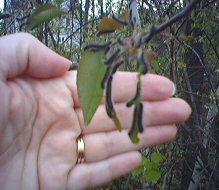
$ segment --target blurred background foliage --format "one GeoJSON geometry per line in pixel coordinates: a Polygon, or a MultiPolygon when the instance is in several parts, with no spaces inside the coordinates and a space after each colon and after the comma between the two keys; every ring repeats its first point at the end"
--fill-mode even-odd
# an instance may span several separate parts
{"type": "MultiPolygon", "coordinates": [[[[179,125],[179,133],[175,142],[169,144],[141,150],[143,158],[143,162],[141,167],[131,174],[98,189],[104,190],[111,189],[141,189],[150,190],[155,189],[172,190],[176,189],[201,190],[211,189],[214,190],[219,189],[219,114],[218,110],[219,100],[219,14],[218,8],[219,2],[215,0],[202,0],[187,17],[172,25],[165,31],[157,35],[149,44],[149,48],[158,54],[157,59],[152,62],[152,72],[166,76],[170,78],[175,82],[177,89],[176,96],[186,99],[191,105],[193,112],[190,120],[183,124],[179,125]]],[[[96,43],[108,41],[109,39],[130,36],[130,32],[129,28],[123,28],[115,33],[102,36],[97,36],[97,30],[102,19],[113,14],[118,15],[123,15],[125,19],[129,17],[129,0],[26,0],[2,0],[3,5],[0,10],[0,36],[20,32],[28,32],[32,34],[49,47],[55,51],[71,60],[77,66],[79,62],[84,46],[91,43],[96,43]]],[[[191,1],[187,0],[138,0],[138,9],[143,33],[148,33],[152,25],[156,24],[160,24],[168,20],[175,15],[187,5],[191,1]]],[[[126,66],[125,70],[132,70],[131,64],[126,66]]]]}

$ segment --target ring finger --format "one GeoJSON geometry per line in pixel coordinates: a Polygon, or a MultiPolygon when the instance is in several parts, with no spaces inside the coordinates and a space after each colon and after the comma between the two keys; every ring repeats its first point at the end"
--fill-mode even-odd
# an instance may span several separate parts
{"type": "Polygon", "coordinates": [[[166,126],[161,126],[147,127],[144,131],[140,136],[140,140],[139,144],[133,144],[130,140],[127,133],[127,130],[120,132],[115,130],[110,132],[84,135],[83,140],[84,138],[85,146],[86,146],[85,150],[85,154],[86,162],[95,162],[103,160],[113,156],[127,152],[138,150],[144,147],[148,147],[168,142],[174,140],[177,132],[177,129],[175,125],[164,125],[166,126]]]}

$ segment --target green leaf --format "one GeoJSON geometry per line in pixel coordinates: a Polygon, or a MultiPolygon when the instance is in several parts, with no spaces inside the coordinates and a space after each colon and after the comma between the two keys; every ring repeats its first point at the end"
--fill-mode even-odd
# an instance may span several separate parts
{"type": "Polygon", "coordinates": [[[143,174],[144,170],[144,166],[142,165],[140,166],[132,172],[133,177],[138,177],[143,174]]]}
{"type": "Polygon", "coordinates": [[[149,170],[146,172],[146,176],[145,174],[144,179],[147,181],[149,181],[153,183],[157,183],[160,178],[161,178],[161,173],[162,175],[161,171],[153,170],[149,170]]]}
{"type": "Polygon", "coordinates": [[[33,29],[33,27],[37,26],[44,23],[45,22],[47,22],[55,18],[67,13],[67,12],[50,4],[46,4],[42,5],[38,8],[35,11],[29,18],[28,21],[28,27],[29,29],[33,29]]]}
{"type": "Polygon", "coordinates": [[[164,157],[161,153],[157,152],[153,152],[151,156],[151,158],[152,162],[153,162],[157,164],[159,164],[164,161],[164,157]]]}
{"type": "Polygon", "coordinates": [[[103,79],[106,71],[106,67],[104,63],[105,58],[105,54],[104,51],[92,52],[93,51],[88,51],[83,53],[79,67],[77,78],[77,84],[79,96],[80,101],[84,116],[85,124],[88,125],[93,117],[101,101],[103,94],[103,90],[101,87],[101,82],[103,79]]]}
{"type": "Polygon", "coordinates": [[[143,162],[144,167],[148,170],[152,170],[154,165],[149,159],[145,158],[143,162]]]}

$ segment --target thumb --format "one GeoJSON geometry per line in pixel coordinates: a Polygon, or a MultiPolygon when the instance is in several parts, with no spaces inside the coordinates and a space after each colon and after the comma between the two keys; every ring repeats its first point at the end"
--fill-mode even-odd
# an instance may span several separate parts
{"type": "Polygon", "coordinates": [[[4,79],[12,78],[17,76],[26,74],[27,75],[38,78],[45,78],[56,77],[64,74],[69,69],[71,62],[65,58],[60,56],[54,52],[44,45],[34,37],[32,35],[23,33],[16,34],[7,36],[0,38],[0,77],[4,79]]]}

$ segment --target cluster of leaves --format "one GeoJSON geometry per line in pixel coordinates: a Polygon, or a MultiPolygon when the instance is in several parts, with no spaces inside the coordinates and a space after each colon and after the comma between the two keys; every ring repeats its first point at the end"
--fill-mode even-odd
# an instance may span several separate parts
{"type": "MultiPolygon", "coordinates": [[[[146,50],[144,46],[135,46],[138,43],[139,37],[134,36],[129,38],[119,38],[103,44],[93,44],[87,45],[84,49],[85,51],[82,57],[78,73],[78,91],[84,115],[85,123],[88,125],[95,113],[101,101],[105,89],[106,102],[105,100],[106,111],[109,117],[112,118],[115,124],[120,131],[122,130],[121,123],[114,108],[112,97],[112,82],[114,73],[118,70],[119,67],[126,64],[126,62],[133,63],[139,73],[138,76],[138,81],[136,94],[134,98],[127,103],[127,107],[135,106],[133,117],[132,127],[129,133],[130,138],[133,143],[138,143],[140,139],[138,135],[143,132],[142,119],[143,105],[142,105],[140,96],[141,92],[141,75],[146,74],[149,70],[149,59],[155,58],[155,54],[146,50]]],[[[121,17],[114,16],[111,18],[107,17],[103,18],[98,28],[99,30],[98,34],[108,34],[125,27],[128,25],[128,21],[121,17]]]]}
{"type": "Polygon", "coordinates": [[[133,172],[132,176],[136,178],[136,177],[140,178],[141,181],[146,181],[151,182],[155,184],[161,179],[163,172],[161,168],[162,168],[161,166],[165,158],[161,153],[157,152],[153,152],[151,155],[150,160],[148,157],[144,157],[143,160],[143,162],[141,166],[133,172]]]}

